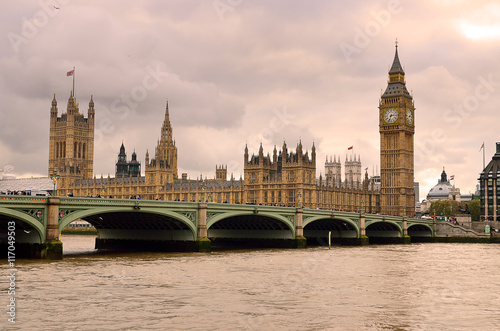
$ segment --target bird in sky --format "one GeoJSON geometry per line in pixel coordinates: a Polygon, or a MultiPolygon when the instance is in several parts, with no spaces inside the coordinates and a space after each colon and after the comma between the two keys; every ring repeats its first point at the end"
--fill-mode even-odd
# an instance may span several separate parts
{"type": "Polygon", "coordinates": [[[52,6],[56,9],[59,10],[60,8],[61,7],[52,6]]]}

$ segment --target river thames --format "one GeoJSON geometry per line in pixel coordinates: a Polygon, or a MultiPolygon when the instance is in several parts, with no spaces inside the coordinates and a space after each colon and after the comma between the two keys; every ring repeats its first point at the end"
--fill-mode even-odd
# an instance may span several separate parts
{"type": "MultiPolygon", "coordinates": [[[[94,236],[66,236],[62,238],[65,256],[63,261],[16,260],[16,324],[9,323],[6,313],[0,323],[0,329],[37,330],[500,330],[500,244],[440,244],[378,245],[359,247],[319,247],[302,250],[280,249],[223,251],[208,253],[102,253],[93,250],[94,236]]],[[[5,259],[1,284],[4,307],[8,304],[7,261],[5,259]]]]}

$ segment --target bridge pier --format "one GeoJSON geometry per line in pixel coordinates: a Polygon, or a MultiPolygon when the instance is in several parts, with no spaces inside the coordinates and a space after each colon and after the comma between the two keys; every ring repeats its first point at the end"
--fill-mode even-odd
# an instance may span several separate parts
{"type": "Polygon", "coordinates": [[[307,248],[307,240],[303,235],[303,209],[301,208],[297,208],[296,211],[296,216],[295,237],[295,248],[307,248]]]}
{"type": "Polygon", "coordinates": [[[357,237],[357,244],[361,246],[369,245],[369,237],[366,236],[366,222],[364,210],[363,209],[360,215],[360,234],[358,239],[357,237]]]}
{"type": "Polygon", "coordinates": [[[60,201],[59,197],[49,197],[47,202],[48,206],[47,226],[46,231],[46,238],[44,242],[39,247],[36,252],[37,258],[59,260],[63,258],[63,246],[60,240],[59,235],[59,207],[60,201]]]}
{"type": "Polygon", "coordinates": [[[202,202],[198,204],[198,215],[197,236],[195,248],[197,252],[211,252],[212,248],[211,242],[207,235],[208,235],[207,226],[207,202],[202,202]]]}
{"type": "Polygon", "coordinates": [[[411,238],[408,234],[407,218],[406,213],[403,217],[402,225],[403,229],[403,233],[402,242],[404,244],[411,244],[411,238]]]}

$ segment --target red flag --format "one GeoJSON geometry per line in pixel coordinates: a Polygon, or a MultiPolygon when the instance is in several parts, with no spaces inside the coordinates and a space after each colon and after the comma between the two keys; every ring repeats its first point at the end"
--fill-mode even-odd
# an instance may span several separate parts
{"type": "Polygon", "coordinates": [[[347,148],[349,149],[347,150],[352,150],[353,148],[353,146],[351,146],[347,148]]]}
{"type": "Polygon", "coordinates": [[[74,73],[74,69],[72,70],[67,72],[67,76],[72,76],[74,73]]]}
{"type": "Polygon", "coordinates": [[[481,146],[479,151],[481,151],[482,148],[483,150],[484,146],[484,141],[482,145],[483,146],[481,146]]]}

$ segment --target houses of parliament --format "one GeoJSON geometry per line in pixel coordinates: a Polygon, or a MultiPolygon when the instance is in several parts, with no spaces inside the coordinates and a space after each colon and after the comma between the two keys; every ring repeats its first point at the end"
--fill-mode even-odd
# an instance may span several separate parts
{"type": "Polygon", "coordinates": [[[413,99],[406,89],[405,74],[400,63],[396,45],[395,56],[389,72],[388,86],[379,101],[380,163],[380,183],[370,181],[366,172],[362,174],[360,157],[355,155],[345,159],[344,168],[344,179],[342,181],[340,157],[327,158],[325,164],[325,175],[316,176],[316,149],[313,142],[310,154],[304,151],[301,140],[292,150],[285,142],[279,149],[275,147],[271,154],[265,153],[262,146],[251,154],[246,146],[243,152],[244,176],[228,178],[227,166],[216,165],[214,178],[188,179],[187,174],[178,175],[178,152],[175,144],[167,100],[160,138],[151,156],[147,150],[143,170],[134,151],[129,162],[123,142],[119,149],[114,177],[94,177],[93,170],[95,113],[93,95],[90,99],[87,118],[81,113],[75,98],[71,93],[67,103],[66,112],[59,116],[55,94],[50,111],[49,175],[55,171],[59,174],[58,195],[87,196],[103,196],[117,198],[139,197],[143,199],[181,201],[206,201],[218,203],[277,205],[350,211],[414,216],[415,212],[413,179],[414,167],[413,163],[414,109],[413,99]]]}

